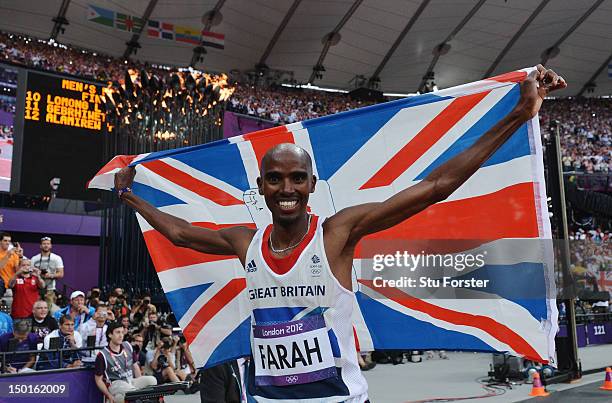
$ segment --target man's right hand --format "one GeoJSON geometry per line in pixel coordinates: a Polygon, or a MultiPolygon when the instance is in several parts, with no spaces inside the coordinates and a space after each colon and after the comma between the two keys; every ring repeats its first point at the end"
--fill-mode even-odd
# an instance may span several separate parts
{"type": "Polygon", "coordinates": [[[115,173],[114,182],[115,189],[123,189],[127,187],[131,187],[137,170],[133,167],[126,167],[118,171],[120,172],[115,173]]]}

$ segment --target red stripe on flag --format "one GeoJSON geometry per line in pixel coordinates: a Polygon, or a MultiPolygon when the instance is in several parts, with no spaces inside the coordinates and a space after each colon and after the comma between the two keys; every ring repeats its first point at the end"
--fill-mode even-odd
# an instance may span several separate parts
{"type": "Polygon", "coordinates": [[[488,79],[488,80],[492,80],[500,82],[515,82],[515,83],[524,81],[528,74],[524,71],[514,71],[516,72],[511,72],[489,78],[488,79]]]}
{"type": "Polygon", "coordinates": [[[439,114],[430,122],[411,140],[401,149],[381,168],[364,184],[359,189],[367,189],[390,185],[394,181],[419,158],[430,148],[491,91],[487,91],[480,93],[459,97],[453,101],[439,114]]]}
{"type": "Polygon", "coordinates": [[[161,33],[158,28],[148,28],[147,33],[149,37],[153,37],[158,38],[160,37],[161,33]]]}
{"type": "MultiPolygon", "coordinates": [[[[166,237],[156,230],[150,230],[143,233],[143,235],[157,273],[176,268],[197,264],[237,258],[237,256],[231,255],[216,255],[199,252],[188,248],[178,247],[172,244],[166,237]]],[[[255,229],[255,223],[233,224],[218,224],[207,222],[195,222],[191,225],[214,230],[237,226],[243,226],[255,229]]]]}
{"type": "Polygon", "coordinates": [[[365,237],[356,247],[356,257],[363,258],[362,243],[368,240],[408,240],[412,239],[421,240],[435,239],[448,240],[487,240],[484,242],[505,238],[534,238],[539,236],[539,230],[535,206],[536,204],[532,182],[514,185],[486,195],[439,203],[431,206],[418,214],[391,228],[365,237]]]}
{"type": "Polygon", "coordinates": [[[239,278],[230,281],[216,294],[205,304],[204,304],[189,323],[183,330],[183,333],[188,343],[191,343],[206,324],[224,307],[242,292],[242,291],[246,286],[246,278],[239,278]]]}
{"type": "Polygon", "coordinates": [[[201,32],[202,36],[209,37],[218,38],[216,39],[224,40],[224,34],[217,33],[209,31],[204,31],[204,30],[201,32]]]}
{"type": "Polygon", "coordinates": [[[286,126],[279,126],[243,135],[243,139],[250,141],[256,155],[259,167],[261,164],[261,160],[267,151],[274,146],[283,143],[295,143],[293,133],[287,130],[286,126]]]}
{"type": "Polygon", "coordinates": [[[114,169],[118,168],[120,169],[128,166],[138,155],[120,155],[115,157],[110,161],[103,167],[101,169],[94,177],[104,174],[113,170],[114,169]]]}
{"type": "Polygon", "coordinates": [[[547,361],[543,359],[527,341],[507,326],[488,317],[479,315],[475,315],[456,311],[434,305],[409,295],[396,288],[382,287],[375,287],[372,280],[366,280],[360,279],[359,282],[401,305],[412,310],[419,311],[439,320],[461,326],[467,326],[482,330],[501,342],[509,346],[517,353],[523,355],[528,359],[546,363],[547,361]]]}
{"type": "Polygon", "coordinates": [[[160,160],[149,161],[142,164],[142,165],[159,175],[180,186],[216,203],[223,206],[238,205],[245,203],[238,199],[226,192],[214,186],[193,177],[185,172],[178,169],[160,160]]]}

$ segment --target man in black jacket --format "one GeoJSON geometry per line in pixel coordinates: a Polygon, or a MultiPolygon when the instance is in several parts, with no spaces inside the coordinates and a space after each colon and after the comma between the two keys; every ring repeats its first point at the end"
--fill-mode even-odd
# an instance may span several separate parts
{"type": "Polygon", "coordinates": [[[234,403],[239,403],[254,402],[254,399],[246,394],[245,384],[243,375],[245,374],[246,363],[246,359],[241,359],[226,363],[210,368],[206,369],[201,372],[200,385],[200,393],[201,403],[215,403],[219,402],[234,403]]]}

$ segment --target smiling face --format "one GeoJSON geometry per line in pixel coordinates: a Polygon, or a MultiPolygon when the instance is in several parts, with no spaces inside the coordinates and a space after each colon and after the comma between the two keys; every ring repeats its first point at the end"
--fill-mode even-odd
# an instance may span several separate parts
{"type": "Polygon", "coordinates": [[[261,167],[261,176],[257,181],[260,193],[264,196],[266,203],[272,214],[274,223],[285,224],[294,222],[306,213],[309,195],[315,191],[316,178],[312,173],[312,163],[309,155],[301,148],[292,144],[280,144],[267,152],[262,160],[261,167]]]}

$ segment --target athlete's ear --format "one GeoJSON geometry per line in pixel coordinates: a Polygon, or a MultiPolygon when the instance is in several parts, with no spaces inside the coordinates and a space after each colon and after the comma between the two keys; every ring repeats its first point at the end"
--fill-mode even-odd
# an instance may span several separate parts
{"type": "Polygon", "coordinates": [[[256,181],[257,181],[258,189],[260,195],[263,195],[263,182],[261,178],[262,177],[258,177],[256,181]]]}
{"type": "Polygon", "coordinates": [[[314,175],[312,175],[312,184],[310,193],[314,193],[315,192],[315,188],[317,180],[317,177],[314,175]]]}

